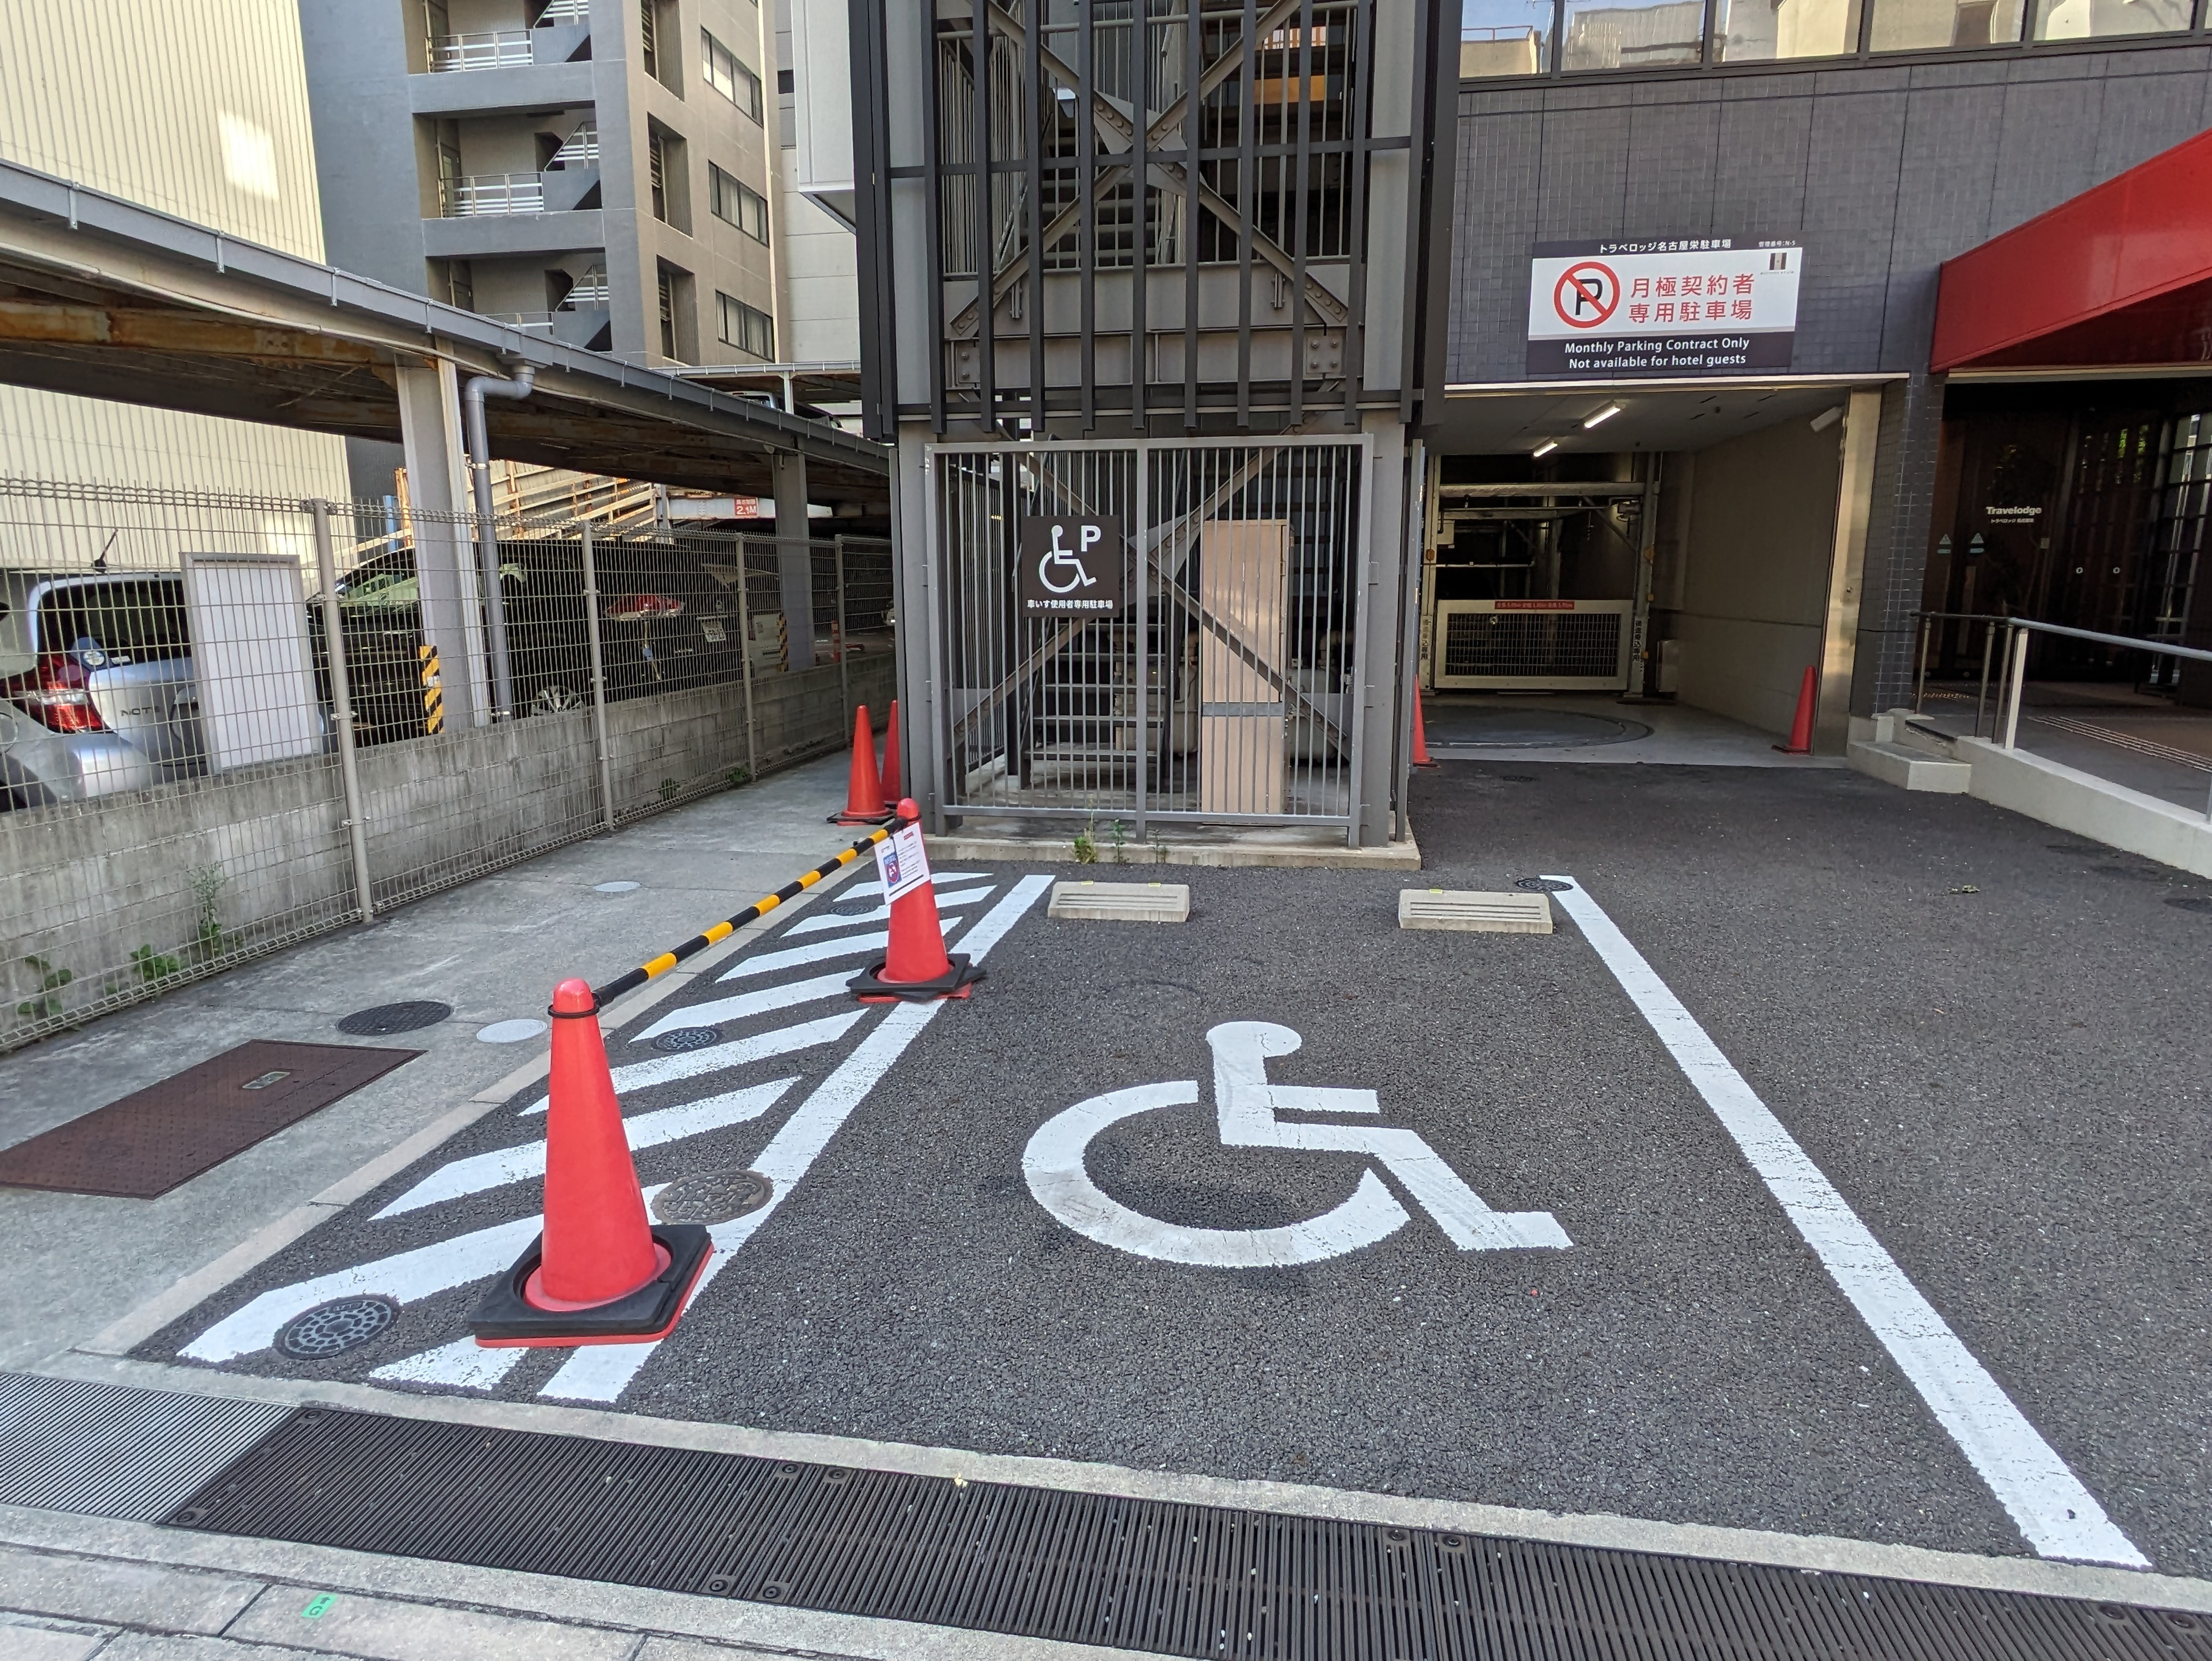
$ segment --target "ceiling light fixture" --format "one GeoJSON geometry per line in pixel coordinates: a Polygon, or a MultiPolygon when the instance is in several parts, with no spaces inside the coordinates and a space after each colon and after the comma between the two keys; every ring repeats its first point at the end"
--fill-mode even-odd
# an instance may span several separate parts
{"type": "Polygon", "coordinates": [[[1547,441],[1532,452],[1534,458],[1540,459],[1559,447],[1559,440],[1554,439],[1547,441]]]}
{"type": "Polygon", "coordinates": [[[1585,430],[1593,429],[1606,421],[1622,412],[1622,406],[1616,403],[1607,405],[1586,418],[1582,424],[1585,430]]]}

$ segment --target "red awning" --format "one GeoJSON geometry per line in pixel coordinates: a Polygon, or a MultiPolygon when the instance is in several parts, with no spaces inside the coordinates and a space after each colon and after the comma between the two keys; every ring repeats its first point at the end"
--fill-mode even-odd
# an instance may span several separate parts
{"type": "Polygon", "coordinates": [[[2124,366],[2199,362],[2212,366],[2212,132],[2208,131],[1942,265],[1930,365],[1938,373],[1968,368],[2124,366]]]}

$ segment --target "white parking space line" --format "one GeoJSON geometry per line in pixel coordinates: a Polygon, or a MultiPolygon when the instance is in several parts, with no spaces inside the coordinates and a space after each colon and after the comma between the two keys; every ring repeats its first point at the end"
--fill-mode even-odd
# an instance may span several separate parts
{"type": "MultiPolygon", "coordinates": [[[[830,1043],[846,1035],[862,1018],[866,1011],[857,1009],[848,1013],[823,1018],[703,1048],[611,1068],[611,1080],[617,1094],[684,1080],[830,1043]]],[[[548,1098],[541,1098],[519,1111],[525,1116],[546,1111],[548,1098]]]]}
{"type": "Polygon", "coordinates": [[[849,997],[853,970],[765,989],[717,1001],[682,1006],[630,1038],[632,1043],[643,1043],[667,1031],[685,1027],[715,1025],[832,997],[849,997]]]}
{"type": "MultiPolygon", "coordinates": [[[[777,938],[787,940],[806,934],[886,922],[890,913],[887,903],[866,912],[842,914],[829,912],[805,917],[795,922],[777,938]]],[[[992,890],[986,888],[937,894],[937,904],[941,907],[978,903],[988,898],[992,890]]]]}
{"type": "MultiPolygon", "coordinates": [[[[713,1227],[715,1253],[708,1259],[690,1296],[695,1302],[732,1255],[774,1214],[856,1107],[949,1001],[896,1004],[844,1061],[796,1108],[751,1167],[774,1183],[769,1200],[763,1208],[713,1227]]],[[[617,1400],[659,1347],[655,1344],[580,1347],[538,1392],[544,1396],[609,1402],[617,1400]]],[[[974,960],[981,962],[1050,886],[1052,878],[1036,875],[1024,878],[969,930],[960,944],[974,960]]]]}
{"type": "Polygon", "coordinates": [[[2149,1562],[2107,1518],[2101,1506],[1933,1308],[1836,1189],[1598,904],[1572,878],[1551,877],[1570,885],[1552,897],[1566,910],[1853,1305],[2039,1555],[2143,1567],[2149,1562]]]}
{"type": "MultiPolygon", "coordinates": [[[[822,961],[888,949],[889,931],[878,930],[740,959],[718,978],[727,982],[822,961]]],[[[959,915],[939,916],[940,928],[948,928],[963,921],[959,915]]]]}
{"type": "MultiPolygon", "coordinates": [[[[546,1168],[547,1143],[542,1140],[448,1162],[374,1214],[378,1220],[513,1183],[543,1177],[546,1168]]],[[[797,1080],[786,1078],[625,1119],[623,1127],[632,1152],[750,1121],[768,1110],[797,1080]]]]}

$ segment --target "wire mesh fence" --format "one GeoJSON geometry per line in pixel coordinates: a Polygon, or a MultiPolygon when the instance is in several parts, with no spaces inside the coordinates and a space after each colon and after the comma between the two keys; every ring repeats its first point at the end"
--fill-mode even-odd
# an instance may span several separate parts
{"type": "Polygon", "coordinates": [[[1351,825],[1358,739],[1355,698],[1368,453],[1360,441],[1307,440],[1068,442],[1042,451],[980,445],[934,447],[936,564],[945,575],[938,627],[949,688],[946,800],[952,810],[1012,816],[1130,814],[1140,836],[1149,821],[1351,825]],[[1111,599],[1059,602],[1024,592],[1038,555],[1025,539],[1036,526],[1098,526],[1116,557],[1068,580],[1111,599]]]}
{"type": "Polygon", "coordinates": [[[388,503],[334,503],[0,480],[0,1050],[253,956],[836,747],[849,735],[856,704],[887,710],[896,663],[887,544],[641,529],[569,517],[495,519],[392,512],[388,503]]]}

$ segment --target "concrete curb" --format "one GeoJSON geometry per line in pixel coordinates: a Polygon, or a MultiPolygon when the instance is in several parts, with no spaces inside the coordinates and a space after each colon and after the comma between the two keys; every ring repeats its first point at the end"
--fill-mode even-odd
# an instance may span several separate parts
{"type": "MultiPolygon", "coordinates": [[[[1410,837],[1377,848],[1315,847],[1235,842],[1168,843],[1165,858],[1160,858],[1155,844],[1132,844],[1128,859],[1118,863],[1104,858],[1085,869],[1140,870],[1162,865],[1225,868],[1326,868],[1418,871],[1422,864],[1418,842],[1410,837]]],[[[950,834],[928,838],[933,861],[1010,861],[1074,865],[1072,830],[1066,837],[991,837],[950,834]]]]}
{"type": "MultiPolygon", "coordinates": [[[[70,1352],[119,1358],[181,1315],[253,1269],[550,1072],[549,1054],[538,1056],[475,1094],[222,1254],[143,1303],[92,1337],[70,1346],[70,1352]]],[[[737,930],[724,940],[689,959],[684,964],[614,1001],[601,1013],[602,1028],[616,1029],[651,1009],[698,977],[708,973],[788,916],[839,890],[850,873],[872,868],[857,861],[845,872],[737,930]]]]}
{"type": "Polygon", "coordinates": [[[2212,1580],[2026,1556],[1987,1556],[1907,1545],[1596,1513],[1583,1514],[1076,1461],[641,1415],[605,1409],[389,1391],[368,1384],[276,1378],[145,1361],[63,1357],[40,1369],[46,1374],[283,1403],[319,1403],[405,1417],[875,1469],[1480,1535],[2162,1608],[2212,1615],[2212,1580]]]}

